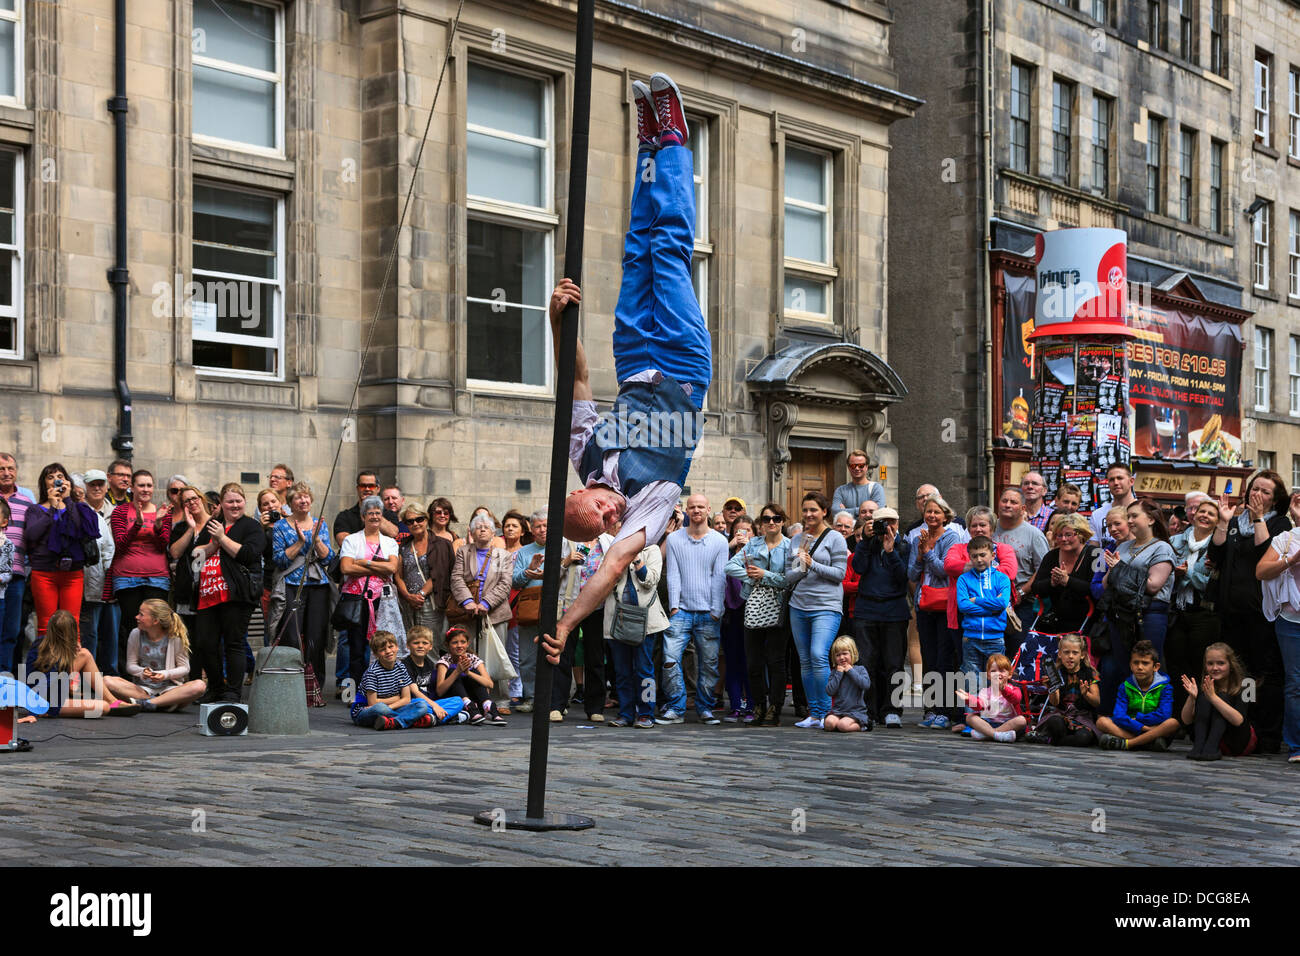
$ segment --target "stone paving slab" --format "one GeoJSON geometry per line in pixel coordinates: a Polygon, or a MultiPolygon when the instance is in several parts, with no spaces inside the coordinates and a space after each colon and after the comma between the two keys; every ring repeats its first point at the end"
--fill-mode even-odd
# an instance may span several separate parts
{"type": "Polygon", "coordinates": [[[36,750],[0,756],[0,863],[89,865],[127,862],[149,865],[357,864],[778,865],[1294,865],[1300,861],[1300,815],[1295,810],[1300,773],[1280,758],[1250,758],[1200,765],[1184,760],[1185,743],[1168,754],[1116,753],[974,742],[917,727],[848,736],[785,728],[706,727],[693,723],[648,731],[584,728],[572,721],[552,726],[548,810],[586,813],[598,821],[591,831],[544,834],[492,830],[472,821],[473,813],[495,807],[522,808],[526,802],[529,719],[520,714],[506,727],[456,727],[381,733],[351,726],[341,705],[311,713],[312,736],[209,738],[198,735],[194,713],[91,722],[46,720],[22,729],[36,750]],[[196,811],[202,811],[204,830],[195,832],[196,811]]]}

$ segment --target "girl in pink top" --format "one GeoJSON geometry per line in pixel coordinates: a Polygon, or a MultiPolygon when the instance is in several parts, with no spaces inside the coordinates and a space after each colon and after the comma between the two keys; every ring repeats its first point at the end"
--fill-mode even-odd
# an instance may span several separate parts
{"type": "Polygon", "coordinates": [[[1003,654],[992,654],[987,661],[988,685],[977,694],[972,695],[960,690],[956,692],[958,697],[972,712],[966,718],[966,723],[972,729],[971,738],[977,740],[990,739],[1000,742],[1014,742],[1019,731],[1023,731],[1027,725],[1027,720],[1020,712],[1022,695],[1019,689],[1008,684],[1011,673],[1011,661],[1003,654]]]}

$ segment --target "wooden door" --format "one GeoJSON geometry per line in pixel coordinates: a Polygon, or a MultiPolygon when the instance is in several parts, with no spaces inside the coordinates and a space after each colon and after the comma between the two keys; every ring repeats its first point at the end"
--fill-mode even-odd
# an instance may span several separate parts
{"type": "Polygon", "coordinates": [[[836,452],[801,448],[791,448],[791,461],[788,468],[786,509],[793,523],[801,520],[801,506],[804,496],[810,492],[819,492],[830,498],[836,486],[833,480],[833,466],[838,456],[836,452]]]}

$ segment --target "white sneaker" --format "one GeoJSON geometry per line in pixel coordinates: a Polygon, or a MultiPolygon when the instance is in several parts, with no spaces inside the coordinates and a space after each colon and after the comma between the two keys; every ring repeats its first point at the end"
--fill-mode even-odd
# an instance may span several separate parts
{"type": "Polygon", "coordinates": [[[972,729],[970,735],[970,739],[975,740],[980,740],[987,739],[987,736],[980,732],[972,729]]]}
{"type": "Polygon", "coordinates": [[[993,739],[998,742],[1014,742],[1016,739],[1016,733],[1013,731],[1001,731],[994,734],[993,739]]]}
{"type": "Polygon", "coordinates": [[[894,713],[890,713],[885,715],[885,726],[887,727],[898,728],[902,726],[902,723],[900,715],[894,713]]]}
{"type": "Polygon", "coordinates": [[[810,715],[810,716],[801,721],[796,722],[795,726],[799,728],[809,728],[822,726],[822,721],[810,715]]]}

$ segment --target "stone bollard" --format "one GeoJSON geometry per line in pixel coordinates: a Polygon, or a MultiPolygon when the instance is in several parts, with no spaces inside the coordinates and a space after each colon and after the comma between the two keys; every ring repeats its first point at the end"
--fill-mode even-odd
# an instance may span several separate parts
{"type": "Polygon", "coordinates": [[[305,693],[303,660],[298,648],[279,646],[274,648],[262,648],[257,652],[254,678],[248,702],[249,712],[249,732],[255,734],[278,735],[305,735],[310,734],[305,693]]]}

